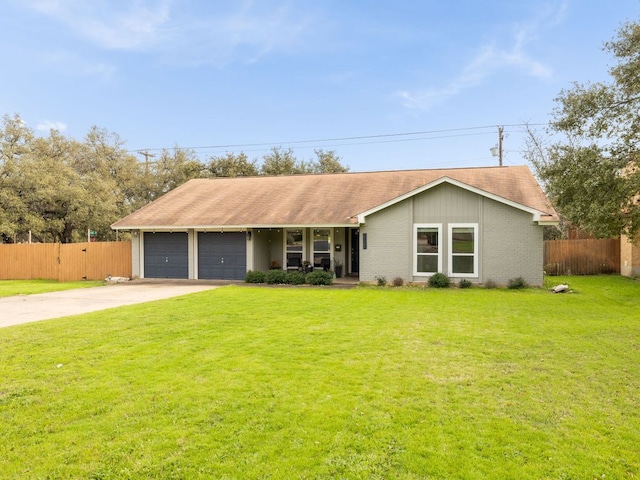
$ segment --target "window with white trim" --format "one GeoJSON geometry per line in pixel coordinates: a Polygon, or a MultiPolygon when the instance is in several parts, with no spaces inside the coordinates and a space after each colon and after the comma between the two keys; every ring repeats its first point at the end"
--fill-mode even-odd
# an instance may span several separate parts
{"type": "Polygon", "coordinates": [[[442,271],[441,240],[442,237],[441,232],[442,228],[441,224],[414,224],[414,275],[419,276],[428,276],[438,272],[442,271]]]}
{"type": "Polygon", "coordinates": [[[304,255],[304,229],[285,229],[285,260],[286,264],[285,269],[296,270],[302,267],[304,255]]]}
{"type": "Polygon", "coordinates": [[[457,277],[478,277],[478,224],[449,224],[449,236],[448,240],[449,260],[449,275],[457,277]]]}

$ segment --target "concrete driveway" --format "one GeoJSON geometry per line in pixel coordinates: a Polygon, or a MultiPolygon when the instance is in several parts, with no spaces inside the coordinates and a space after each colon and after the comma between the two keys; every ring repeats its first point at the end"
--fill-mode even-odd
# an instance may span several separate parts
{"type": "Polygon", "coordinates": [[[130,283],[119,284],[32,295],[24,295],[0,298],[0,327],[4,327],[26,323],[86,313],[122,306],[154,301],[212,289],[220,286],[215,284],[145,283],[140,284],[130,283]]]}

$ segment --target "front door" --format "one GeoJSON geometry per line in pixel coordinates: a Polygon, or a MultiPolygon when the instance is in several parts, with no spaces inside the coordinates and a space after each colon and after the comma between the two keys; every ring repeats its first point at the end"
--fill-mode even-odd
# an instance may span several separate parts
{"type": "Polygon", "coordinates": [[[359,273],[359,229],[351,229],[350,244],[350,251],[351,265],[350,272],[355,274],[359,273]]]}

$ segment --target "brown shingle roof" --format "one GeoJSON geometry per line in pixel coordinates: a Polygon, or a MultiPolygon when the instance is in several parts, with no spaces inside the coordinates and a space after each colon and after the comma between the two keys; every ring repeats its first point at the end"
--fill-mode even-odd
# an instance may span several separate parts
{"type": "Polygon", "coordinates": [[[487,193],[541,212],[541,220],[556,221],[557,215],[527,166],[501,167],[367,172],[309,175],[199,179],[191,180],[117,222],[112,227],[118,229],[136,228],[241,227],[288,225],[341,225],[353,223],[357,215],[443,178],[449,178],[487,193]]]}

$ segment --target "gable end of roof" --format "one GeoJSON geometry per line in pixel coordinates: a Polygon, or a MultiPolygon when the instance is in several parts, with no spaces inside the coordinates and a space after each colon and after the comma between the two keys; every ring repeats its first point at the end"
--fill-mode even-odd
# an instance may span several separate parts
{"type": "Polygon", "coordinates": [[[509,206],[529,213],[533,215],[533,221],[542,224],[557,224],[557,222],[549,221],[548,215],[541,211],[513,201],[454,179],[447,176],[443,176],[436,180],[370,209],[360,213],[356,217],[358,223],[362,224],[366,223],[366,217],[377,212],[436,187],[445,183],[449,184],[509,206]],[[542,221],[543,216],[546,221],[542,221]]]}

